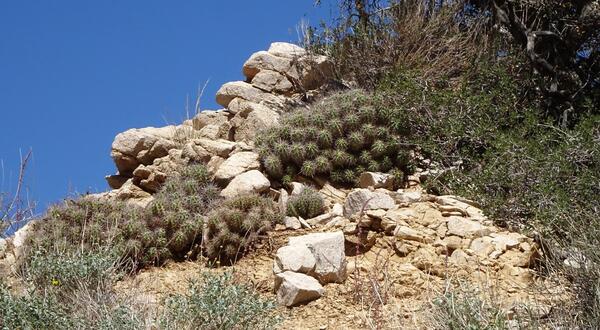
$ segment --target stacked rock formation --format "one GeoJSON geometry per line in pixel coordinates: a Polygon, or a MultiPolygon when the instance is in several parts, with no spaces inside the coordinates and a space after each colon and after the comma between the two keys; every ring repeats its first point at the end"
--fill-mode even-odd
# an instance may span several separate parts
{"type": "Polygon", "coordinates": [[[107,177],[108,185],[115,190],[98,196],[126,200],[145,206],[168,177],[177,174],[178,169],[191,162],[205,163],[215,177],[215,181],[224,187],[223,195],[228,197],[247,192],[262,192],[268,189],[269,182],[259,170],[258,156],[253,151],[253,140],[257,132],[278,122],[280,115],[291,107],[306,106],[305,100],[319,91],[332,75],[332,66],[325,56],[310,55],[301,47],[287,43],[272,43],[268,51],[261,51],[252,55],[242,67],[246,80],[226,83],[217,92],[216,101],[225,108],[214,111],[203,111],[181,125],[153,128],[132,129],[117,135],[112,145],[111,155],[119,173],[107,177]]]}

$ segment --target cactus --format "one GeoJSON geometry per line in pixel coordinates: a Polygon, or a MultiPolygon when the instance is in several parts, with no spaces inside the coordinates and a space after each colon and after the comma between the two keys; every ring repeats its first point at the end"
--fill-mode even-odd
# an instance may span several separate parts
{"type": "Polygon", "coordinates": [[[296,175],[311,177],[318,176],[339,184],[353,185],[363,170],[389,172],[395,170],[411,172],[410,157],[406,158],[407,150],[401,143],[401,134],[408,131],[400,117],[396,115],[396,109],[373,107],[373,96],[362,92],[352,91],[330,97],[309,110],[305,109],[297,110],[282,118],[280,127],[268,129],[259,133],[255,142],[258,150],[267,150],[261,153],[261,160],[271,178],[286,183],[297,180],[296,175]],[[269,145],[271,139],[262,137],[276,131],[280,140],[269,145]],[[274,157],[278,157],[281,164],[282,172],[274,157]],[[285,131],[291,134],[280,134],[285,131]]]}
{"type": "Polygon", "coordinates": [[[324,201],[322,197],[319,192],[311,188],[305,188],[300,194],[290,197],[287,206],[287,216],[293,216],[300,217],[308,219],[319,215],[323,213],[324,209],[324,201]]]}

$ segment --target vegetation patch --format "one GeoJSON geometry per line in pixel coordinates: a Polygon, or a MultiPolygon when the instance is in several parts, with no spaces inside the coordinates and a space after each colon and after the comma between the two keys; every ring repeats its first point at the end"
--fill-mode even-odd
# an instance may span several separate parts
{"type": "Polygon", "coordinates": [[[287,204],[287,215],[295,217],[301,217],[305,219],[309,219],[318,216],[324,212],[324,202],[323,198],[321,194],[312,188],[306,187],[300,194],[296,195],[290,197],[287,204]]]}
{"type": "Polygon", "coordinates": [[[262,132],[257,137],[256,142],[264,167],[270,176],[285,183],[292,182],[297,175],[326,178],[337,184],[355,185],[361,172],[368,171],[393,173],[397,176],[413,172],[409,151],[402,137],[408,133],[409,128],[393,108],[379,106],[369,94],[356,90],[331,96],[314,105],[311,110],[297,110],[282,119],[280,124],[262,132]]]}

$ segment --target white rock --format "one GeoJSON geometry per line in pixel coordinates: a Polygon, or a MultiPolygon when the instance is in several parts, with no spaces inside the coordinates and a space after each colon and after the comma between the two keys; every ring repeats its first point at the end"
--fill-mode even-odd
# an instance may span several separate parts
{"type": "Polygon", "coordinates": [[[449,234],[458,236],[462,237],[466,237],[485,236],[490,234],[491,232],[490,228],[487,227],[478,222],[460,217],[454,216],[449,217],[447,225],[449,234]]]}
{"type": "Polygon", "coordinates": [[[295,196],[301,194],[306,188],[307,187],[303,184],[298,182],[291,182],[290,185],[292,187],[291,196],[295,196]]]}
{"type": "Polygon", "coordinates": [[[327,223],[328,221],[334,217],[335,216],[331,213],[325,213],[310,219],[307,219],[306,222],[312,226],[314,226],[327,223]]]}
{"type": "Polygon", "coordinates": [[[318,299],[323,295],[325,291],[321,284],[314,278],[304,274],[287,271],[275,275],[275,289],[277,293],[277,301],[282,305],[290,307],[309,302],[318,299]]]}
{"type": "Polygon", "coordinates": [[[221,191],[220,196],[227,198],[232,198],[240,195],[252,193],[260,193],[264,192],[268,190],[270,186],[270,182],[260,171],[256,170],[252,170],[237,176],[228,184],[226,188],[221,191]]]}
{"type": "Polygon", "coordinates": [[[343,216],[343,211],[344,211],[343,207],[344,206],[338,203],[335,203],[332,208],[331,213],[336,216],[343,216]]]}
{"type": "Polygon", "coordinates": [[[302,224],[301,223],[297,217],[290,217],[286,216],[285,218],[284,216],[284,224],[287,230],[288,229],[296,230],[302,228],[302,224]]]}
{"type": "Polygon", "coordinates": [[[216,102],[224,107],[228,107],[231,101],[236,98],[240,98],[251,102],[258,103],[264,102],[268,104],[278,104],[282,102],[282,100],[273,94],[267,93],[255,87],[248,83],[241,81],[237,81],[235,82],[230,82],[225,84],[217,91],[216,98],[216,102]]]}
{"type": "Polygon", "coordinates": [[[376,209],[392,209],[395,205],[394,200],[387,194],[380,192],[373,192],[367,189],[359,189],[351,192],[347,197],[344,204],[344,216],[349,217],[356,213],[360,212],[361,210],[376,209]]]}
{"type": "Polygon", "coordinates": [[[216,181],[221,183],[228,182],[235,177],[241,174],[250,170],[258,169],[260,168],[259,155],[253,152],[245,151],[247,152],[239,152],[232,155],[221,164],[213,177],[216,181]]]}
{"type": "Polygon", "coordinates": [[[365,172],[360,175],[359,182],[359,186],[362,188],[367,188],[371,187],[376,188],[382,188],[393,189],[394,181],[394,176],[390,174],[383,173],[377,172],[365,172]]]}
{"type": "Polygon", "coordinates": [[[277,112],[263,106],[257,106],[244,117],[243,113],[238,113],[234,119],[232,119],[232,124],[234,125],[235,129],[234,137],[235,141],[253,141],[257,133],[265,129],[278,124],[280,116],[277,112]]]}
{"type": "Polygon", "coordinates": [[[267,70],[274,71],[282,73],[288,73],[292,68],[292,60],[289,58],[282,57],[274,55],[266,51],[260,51],[255,53],[244,63],[243,68],[243,72],[246,77],[251,80],[262,70],[267,70]]]}
{"type": "Polygon", "coordinates": [[[422,193],[418,191],[412,191],[408,192],[400,191],[396,194],[395,198],[397,202],[402,203],[414,203],[418,202],[422,200],[422,193]]]}
{"type": "Polygon", "coordinates": [[[423,233],[420,232],[407,226],[398,226],[394,231],[394,236],[407,240],[422,242],[424,242],[428,241],[423,233]]]}
{"type": "Polygon", "coordinates": [[[347,263],[345,258],[344,237],[343,232],[339,231],[330,233],[316,233],[295,237],[289,238],[289,246],[304,245],[309,248],[316,260],[316,265],[314,271],[314,275],[322,283],[329,283],[333,282],[342,283],[347,277],[346,269],[347,263]]]}
{"type": "Polygon", "coordinates": [[[267,92],[270,92],[280,94],[285,94],[289,93],[293,90],[293,86],[291,82],[283,75],[275,71],[267,70],[262,70],[254,76],[251,82],[253,86],[267,92]]]}
{"type": "Polygon", "coordinates": [[[304,245],[300,245],[292,246],[288,245],[280,248],[277,250],[274,262],[277,264],[277,268],[282,271],[290,271],[309,274],[315,269],[316,261],[310,249],[304,245]]]}
{"type": "Polygon", "coordinates": [[[227,158],[231,152],[232,152],[236,145],[236,143],[231,141],[225,140],[224,139],[214,140],[204,138],[200,138],[193,141],[196,145],[200,146],[208,151],[212,154],[225,158],[227,158]]]}
{"type": "Polygon", "coordinates": [[[289,198],[289,194],[288,193],[285,189],[281,188],[279,192],[280,193],[279,196],[278,203],[280,210],[282,213],[286,213],[287,211],[287,206],[289,198]]]}
{"type": "Polygon", "coordinates": [[[307,229],[312,229],[312,226],[305,220],[301,217],[298,217],[298,221],[301,223],[302,227],[303,227],[307,229]]]}
{"type": "Polygon", "coordinates": [[[275,42],[270,45],[268,52],[273,55],[281,57],[291,58],[295,58],[300,57],[306,55],[306,50],[299,46],[292,44],[284,42],[275,42]]]}

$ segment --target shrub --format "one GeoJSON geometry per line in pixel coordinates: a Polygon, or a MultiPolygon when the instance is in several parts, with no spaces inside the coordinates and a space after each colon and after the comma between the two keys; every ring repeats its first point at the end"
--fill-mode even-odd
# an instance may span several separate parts
{"type": "Polygon", "coordinates": [[[261,298],[258,294],[245,286],[233,283],[231,273],[225,273],[220,275],[209,273],[204,273],[201,279],[191,281],[188,294],[182,295],[174,295],[165,300],[165,312],[161,320],[161,327],[168,329],[270,329],[276,326],[280,319],[273,314],[276,305],[274,301],[261,298]]]}
{"type": "Polygon", "coordinates": [[[200,165],[192,165],[183,170],[181,175],[168,179],[162,190],[155,195],[155,200],[145,209],[129,206],[122,202],[85,198],[67,201],[62,205],[51,207],[43,220],[34,223],[34,232],[28,240],[30,255],[34,256],[38,253],[49,255],[72,252],[78,250],[87,251],[112,250],[122,261],[121,265],[134,269],[153,264],[158,265],[170,258],[181,259],[201,242],[203,217],[218,198],[218,189],[210,183],[210,178],[205,168],[200,165]]]}
{"type": "Polygon", "coordinates": [[[410,159],[397,156],[408,151],[400,143],[409,128],[402,120],[402,116],[397,116],[397,110],[378,106],[377,101],[370,95],[360,91],[352,91],[339,94],[326,98],[317,104],[310,110],[297,110],[283,119],[281,125],[265,130],[258,135],[256,141],[262,161],[269,176],[284,183],[291,181],[299,174],[309,177],[323,177],[339,184],[352,185],[356,183],[359,175],[366,170],[375,171],[402,171],[408,173],[410,169],[410,159]],[[288,132],[298,132],[293,135],[288,132]]]}
{"type": "Polygon", "coordinates": [[[320,193],[315,190],[311,188],[305,188],[300,194],[290,197],[287,206],[287,216],[301,217],[307,219],[312,218],[319,215],[323,213],[324,209],[324,202],[323,198],[320,193]]]}
{"type": "Polygon", "coordinates": [[[232,262],[245,253],[260,236],[271,230],[276,223],[280,223],[283,217],[277,205],[270,199],[256,195],[244,195],[226,201],[208,216],[203,237],[203,246],[207,257],[211,260],[215,260],[232,262]]]}
{"type": "Polygon", "coordinates": [[[3,329],[69,329],[76,328],[77,321],[70,317],[64,305],[60,304],[52,296],[36,296],[38,295],[20,297],[14,296],[4,284],[0,282],[0,327],[3,329]]]}

